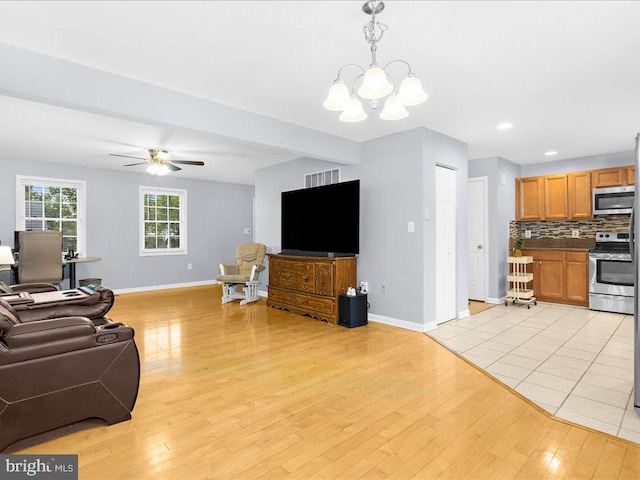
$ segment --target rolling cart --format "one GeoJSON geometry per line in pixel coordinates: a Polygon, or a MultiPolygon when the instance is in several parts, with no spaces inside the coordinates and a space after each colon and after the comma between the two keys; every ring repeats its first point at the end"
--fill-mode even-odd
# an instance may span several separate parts
{"type": "Polygon", "coordinates": [[[517,257],[509,256],[506,261],[510,266],[510,270],[507,276],[507,280],[509,285],[505,299],[505,306],[507,306],[509,301],[525,304],[529,310],[532,303],[537,306],[537,302],[534,296],[534,290],[527,285],[533,280],[533,273],[526,271],[526,265],[533,263],[533,257],[529,256],[525,256],[517,257]]]}

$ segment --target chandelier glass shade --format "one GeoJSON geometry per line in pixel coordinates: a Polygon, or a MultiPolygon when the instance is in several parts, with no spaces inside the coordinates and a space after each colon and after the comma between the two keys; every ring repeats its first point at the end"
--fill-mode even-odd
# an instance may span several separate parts
{"type": "Polygon", "coordinates": [[[372,61],[367,69],[355,64],[347,64],[339,69],[337,77],[334,81],[323,104],[325,109],[333,111],[341,111],[340,120],[346,122],[359,122],[368,118],[358,97],[369,100],[372,108],[376,110],[380,99],[386,98],[383,109],[379,116],[386,120],[397,120],[408,117],[409,113],[405,107],[418,105],[425,102],[428,96],[423,89],[420,81],[411,68],[408,62],[401,60],[395,60],[381,67],[376,61],[377,44],[388,27],[377,21],[375,15],[384,9],[384,3],[380,1],[368,1],[363,6],[363,11],[371,16],[371,20],[363,27],[365,38],[370,45],[372,61]],[[408,72],[396,90],[396,84],[387,70],[389,66],[397,63],[402,63],[408,68],[408,72]],[[353,82],[350,90],[342,78],[342,71],[348,68],[358,69],[360,73],[353,82]]]}

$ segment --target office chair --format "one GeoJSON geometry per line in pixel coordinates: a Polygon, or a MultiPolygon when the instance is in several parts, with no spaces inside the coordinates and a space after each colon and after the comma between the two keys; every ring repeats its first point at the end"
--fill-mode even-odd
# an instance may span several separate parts
{"type": "Polygon", "coordinates": [[[258,288],[260,284],[260,278],[261,272],[265,270],[263,264],[266,254],[266,245],[257,243],[246,243],[237,247],[236,252],[236,264],[219,264],[221,275],[216,276],[216,280],[223,283],[223,288],[222,305],[237,299],[241,300],[240,305],[242,305],[259,300],[258,288]]]}
{"type": "Polygon", "coordinates": [[[62,250],[62,235],[60,232],[48,231],[24,231],[19,233],[18,239],[19,243],[19,259],[17,269],[17,280],[19,284],[49,283],[58,285],[62,283],[63,275],[62,250]]]}

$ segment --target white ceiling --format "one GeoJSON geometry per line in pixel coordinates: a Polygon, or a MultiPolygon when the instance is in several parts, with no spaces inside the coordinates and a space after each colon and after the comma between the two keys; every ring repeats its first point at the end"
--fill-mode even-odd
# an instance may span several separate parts
{"type": "MultiPolygon", "coordinates": [[[[426,2],[390,0],[377,19],[390,27],[377,47],[380,64],[399,58],[410,62],[430,96],[426,104],[410,108],[411,116],[398,122],[385,122],[372,113],[366,122],[346,125],[320,106],[340,66],[348,63],[369,64],[369,51],[361,30],[369,18],[361,12],[362,1],[70,2],[0,2],[0,42],[24,48],[357,141],[361,141],[420,126],[449,135],[469,144],[469,158],[500,156],[520,164],[550,160],[543,154],[551,149],[559,152],[552,160],[632,150],[634,137],[640,128],[640,2],[485,2],[426,2]],[[500,132],[495,126],[502,122],[511,122],[514,128],[500,132]]],[[[0,96],[0,158],[33,159],[115,168],[122,164],[105,153],[133,153],[151,145],[173,149],[175,158],[206,161],[207,166],[195,173],[201,167],[185,167],[184,176],[252,184],[254,168],[296,158],[291,153],[268,150],[198,133],[172,130],[0,96]]]]}

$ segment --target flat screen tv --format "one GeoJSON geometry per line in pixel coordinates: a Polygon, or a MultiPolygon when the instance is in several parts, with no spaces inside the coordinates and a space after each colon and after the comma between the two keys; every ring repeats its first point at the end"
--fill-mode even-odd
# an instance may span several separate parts
{"type": "Polygon", "coordinates": [[[360,181],[356,180],[323,186],[285,192],[282,193],[281,253],[291,255],[332,256],[351,256],[359,253],[359,227],[360,181]]]}

